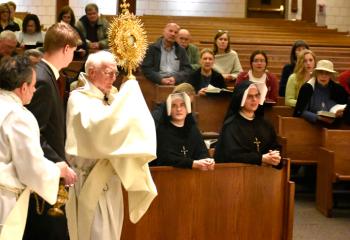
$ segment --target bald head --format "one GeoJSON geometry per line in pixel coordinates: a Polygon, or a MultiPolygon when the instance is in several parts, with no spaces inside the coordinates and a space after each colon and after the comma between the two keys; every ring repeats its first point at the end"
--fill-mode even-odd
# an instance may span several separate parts
{"type": "Polygon", "coordinates": [[[186,29],[180,29],[178,33],[177,40],[177,42],[181,47],[186,48],[187,48],[191,40],[191,36],[190,32],[186,29]]]}
{"type": "Polygon", "coordinates": [[[164,39],[166,42],[166,44],[171,44],[172,46],[176,40],[177,35],[180,28],[178,24],[174,23],[168,23],[165,27],[163,31],[163,35],[164,39]]]}

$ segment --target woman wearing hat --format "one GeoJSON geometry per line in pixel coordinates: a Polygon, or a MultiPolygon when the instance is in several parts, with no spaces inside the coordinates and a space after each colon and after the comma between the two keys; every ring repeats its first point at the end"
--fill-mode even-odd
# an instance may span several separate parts
{"type": "Polygon", "coordinates": [[[258,107],[264,103],[265,98],[267,91],[266,85],[261,83],[254,83],[250,81],[244,81],[236,87],[233,93],[232,101],[221,132],[215,151],[214,158],[216,162],[238,162],[261,165],[274,166],[278,168],[282,167],[280,152],[280,146],[277,141],[276,134],[272,125],[264,119],[262,115],[257,114],[258,107]]]}
{"type": "Polygon", "coordinates": [[[208,151],[200,133],[193,119],[191,112],[191,103],[190,98],[185,92],[180,93],[170,94],[166,101],[167,109],[167,114],[161,124],[157,128],[157,159],[153,165],[164,166],[171,166],[183,168],[197,168],[201,170],[214,170],[214,160],[209,157],[208,151]]]}
{"type": "MultiPolygon", "coordinates": [[[[328,60],[319,60],[312,75],[312,78],[301,87],[298,97],[294,113],[294,116],[303,118],[313,123],[320,121],[330,123],[334,121],[334,119],[329,118],[317,115],[317,111],[328,111],[337,104],[346,104],[348,96],[345,90],[342,86],[335,82],[335,73],[332,62],[328,60]]],[[[343,110],[338,110],[336,113],[336,118],[342,117],[343,113],[343,110]]]]}

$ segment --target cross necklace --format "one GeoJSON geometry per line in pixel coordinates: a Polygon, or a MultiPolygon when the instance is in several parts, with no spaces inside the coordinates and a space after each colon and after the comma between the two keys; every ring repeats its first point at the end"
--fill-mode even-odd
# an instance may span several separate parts
{"type": "Polygon", "coordinates": [[[261,143],[257,137],[255,137],[255,141],[253,142],[256,146],[257,152],[260,152],[260,145],[261,143]]]}

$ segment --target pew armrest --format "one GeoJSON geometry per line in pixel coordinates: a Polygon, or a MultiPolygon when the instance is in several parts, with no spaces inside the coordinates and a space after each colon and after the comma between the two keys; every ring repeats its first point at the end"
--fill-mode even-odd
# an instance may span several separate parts
{"type": "Polygon", "coordinates": [[[319,147],[318,161],[317,172],[316,200],[316,208],[323,214],[328,217],[330,217],[332,213],[331,212],[333,204],[332,186],[334,181],[335,181],[334,176],[334,152],[327,149],[323,147],[319,147]]]}

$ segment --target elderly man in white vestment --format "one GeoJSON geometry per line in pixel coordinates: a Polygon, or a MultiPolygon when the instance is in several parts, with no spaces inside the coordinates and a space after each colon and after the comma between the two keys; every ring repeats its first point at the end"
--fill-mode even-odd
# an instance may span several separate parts
{"type": "Polygon", "coordinates": [[[156,135],[153,121],[136,80],[128,80],[123,83],[119,92],[112,85],[116,78],[117,69],[114,55],[105,50],[89,55],[85,65],[85,73],[81,73],[80,78],[84,83],[83,87],[78,88],[72,92],[68,100],[67,119],[67,132],[66,151],[68,155],[68,160],[77,172],[78,180],[74,188],[70,189],[69,201],[66,206],[68,225],[71,240],[115,240],[120,239],[123,217],[123,200],[121,184],[128,193],[130,221],[136,222],[143,216],[157,192],[149,171],[148,162],[156,158],[156,135]]]}
{"type": "Polygon", "coordinates": [[[34,116],[23,105],[30,102],[35,91],[36,73],[28,57],[7,57],[1,60],[0,69],[0,181],[0,240],[21,240],[23,234],[27,216],[29,196],[30,191],[34,191],[51,204],[56,202],[60,176],[65,178],[66,185],[74,183],[76,176],[74,172],[68,166],[65,162],[54,163],[45,158],[40,145],[40,136],[38,124],[34,116]]]}

